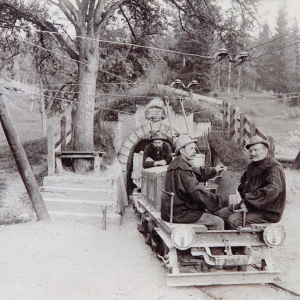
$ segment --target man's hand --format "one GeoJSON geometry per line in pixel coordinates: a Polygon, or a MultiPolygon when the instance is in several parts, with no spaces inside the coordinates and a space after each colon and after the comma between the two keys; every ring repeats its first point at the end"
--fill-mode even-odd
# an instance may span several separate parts
{"type": "Polygon", "coordinates": [[[223,165],[217,165],[215,168],[216,171],[219,176],[221,173],[222,172],[228,168],[223,165]]]}
{"type": "Polygon", "coordinates": [[[165,160],[159,160],[161,161],[156,161],[154,162],[154,166],[163,166],[167,164],[165,160]]]}
{"type": "Polygon", "coordinates": [[[235,205],[240,203],[242,199],[241,198],[239,194],[232,194],[234,195],[229,195],[229,205],[235,205]]]}
{"type": "Polygon", "coordinates": [[[149,162],[154,161],[151,157],[147,157],[147,159],[145,161],[149,162]]]}
{"type": "Polygon", "coordinates": [[[240,209],[244,212],[248,212],[248,210],[245,204],[243,202],[240,206],[240,209]]]}

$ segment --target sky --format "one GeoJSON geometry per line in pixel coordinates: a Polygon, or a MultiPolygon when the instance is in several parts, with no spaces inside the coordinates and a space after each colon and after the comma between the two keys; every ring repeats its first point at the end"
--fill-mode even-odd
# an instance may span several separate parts
{"type": "MultiPolygon", "coordinates": [[[[278,14],[279,8],[284,7],[286,10],[288,18],[291,24],[295,17],[300,26],[300,0],[260,0],[257,8],[258,12],[256,16],[262,26],[266,21],[267,21],[270,26],[271,30],[274,30],[276,25],[276,21],[278,14]]],[[[231,4],[231,0],[217,0],[217,3],[223,8],[229,8],[231,4]]]]}
{"type": "Polygon", "coordinates": [[[278,15],[278,11],[280,7],[285,7],[287,14],[289,20],[292,21],[296,18],[296,19],[300,25],[300,0],[261,0],[258,11],[260,21],[261,20],[267,20],[271,28],[275,28],[276,20],[278,15]]]}
{"type": "MultiPolygon", "coordinates": [[[[285,7],[287,14],[288,18],[291,23],[295,17],[298,22],[300,26],[300,0],[259,0],[260,4],[258,6],[258,11],[257,18],[260,22],[261,26],[266,20],[270,26],[271,30],[274,30],[276,25],[276,20],[278,15],[278,11],[281,6],[285,7]]],[[[231,0],[215,0],[223,9],[229,8],[231,4],[231,0]]],[[[76,6],[76,0],[71,0],[69,1],[76,6]]],[[[257,29],[257,33],[254,32],[254,35],[258,35],[259,29],[257,29]]]]}

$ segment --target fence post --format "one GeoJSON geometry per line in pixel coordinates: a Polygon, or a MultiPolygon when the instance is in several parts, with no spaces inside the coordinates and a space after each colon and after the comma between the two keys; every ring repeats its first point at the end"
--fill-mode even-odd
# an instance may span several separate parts
{"type": "Polygon", "coordinates": [[[9,111],[7,107],[4,99],[1,93],[0,96],[0,121],[8,143],[15,160],[21,177],[29,196],[37,216],[38,220],[51,220],[47,210],[38,186],[29,163],[25,152],[19,138],[9,111]]]}
{"type": "Polygon", "coordinates": [[[54,128],[51,126],[49,126],[47,132],[47,144],[48,168],[48,176],[50,176],[54,174],[55,170],[55,156],[54,151],[55,153],[54,136],[54,128]]]}
{"type": "Polygon", "coordinates": [[[242,112],[240,114],[240,132],[239,145],[242,149],[244,147],[245,139],[245,114],[246,113],[242,112]]]}
{"type": "Polygon", "coordinates": [[[230,132],[230,138],[231,140],[234,136],[235,131],[234,129],[235,117],[234,119],[235,110],[233,106],[230,106],[230,122],[229,126],[230,132]]]}
{"type": "Polygon", "coordinates": [[[225,101],[223,103],[223,127],[226,128],[228,127],[228,120],[227,122],[228,114],[228,103],[229,102],[225,101]]]}
{"type": "Polygon", "coordinates": [[[267,139],[270,145],[269,151],[269,155],[273,157],[275,157],[275,145],[273,137],[270,135],[269,136],[268,134],[267,139]]]}
{"type": "Polygon", "coordinates": [[[74,150],[75,141],[74,140],[75,134],[74,136],[75,126],[75,119],[76,109],[74,108],[72,108],[71,115],[71,140],[72,150],[74,150]]]}
{"type": "Polygon", "coordinates": [[[251,137],[256,135],[256,128],[255,123],[251,122],[250,127],[250,133],[251,137]]]}
{"type": "Polygon", "coordinates": [[[66,116],[63,116],[61,120],[61,149],[62,151],[66,151],[67,147],[66,138],[67,140],[67,120],[66,116]]]}

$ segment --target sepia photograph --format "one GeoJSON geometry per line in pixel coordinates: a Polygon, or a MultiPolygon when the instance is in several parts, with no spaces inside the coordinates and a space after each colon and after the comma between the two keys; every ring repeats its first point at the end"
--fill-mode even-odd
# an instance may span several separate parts
{"type": "Polygon", "coordinates": [[[298,215],[300,207],[300,2],[296,0],[0,0],[0,267],[0,300],[300,300],[300,235],[298,231],[298,215]]]}

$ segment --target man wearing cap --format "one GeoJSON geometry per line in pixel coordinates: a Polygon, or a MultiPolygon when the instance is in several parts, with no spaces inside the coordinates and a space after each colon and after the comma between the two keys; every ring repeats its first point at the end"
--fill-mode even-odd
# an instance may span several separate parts
{"type": "MultiPolygon", "coordinates": [[[[228,205],[228,199],[209,192],[204,189],[199,182],[204,182],[214,177],[225,168],[219,165],[214,168],[197,168],[193,166],[193,160],[196,154],[195,148],[197,140],[192,139],[186,135],[182,135],[175,140],[175,153],[176,157],[169,166],[167,172],[165,182],[165,191],[174,193],[173,204],[173,223],[187,223],[210,224],[213,229],[224,230],[224,221],[219,217],[206,212],[206,210],[213,212],[220,210],[223,207],[228,205]]],[[[165,221],[170,222],[171,196],[162,192],[161,205],[161,218],[165,221]]]]}
{"type": "Polygon", "coordinates": [[[230,230],[231,229],[235,229],[243,224],[243,217],[245,217],[245,225],[256,223],[275,223],[280,221],[284,210],[286,199],[286,187],[285,176],[282,168],[278,161],[272,157],[268,155],[269,142],[258,136],[252,136],[246,148],[249,152],[249,156],[251,161],[246,171],[243,175],[238,190],[241,196],[242,201],[238,204],[221,209],[221,210],[215,214],[224,219],[230,230]],[[244,211],[247,214],[244,216],[244,211]],[[234,210],[240,210],[237,212],[234,210]]]}
{"type": "Polygon", "coordinates": [[[146,146],[144,151],[143,158],[143,168],[148,168],[156,166],[161,166],[168,165],[171,163],[172,159],[172,153],[170,145],[166,142],[164,142],[165,138],[160,132],[155,132],[157,133],[154,133],[151,139],[152,143],[146,146]]]}

